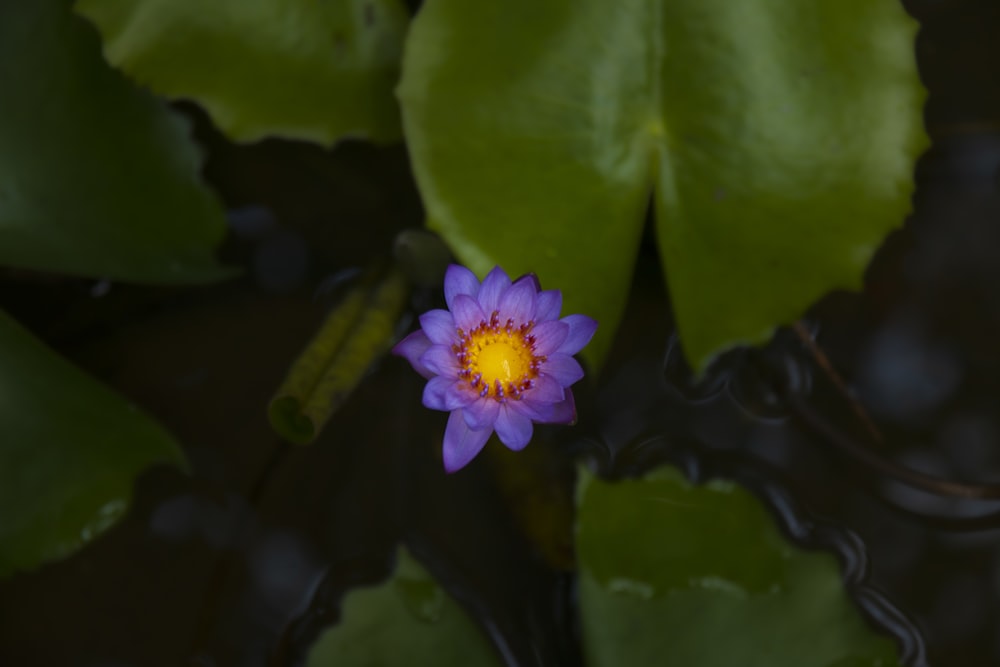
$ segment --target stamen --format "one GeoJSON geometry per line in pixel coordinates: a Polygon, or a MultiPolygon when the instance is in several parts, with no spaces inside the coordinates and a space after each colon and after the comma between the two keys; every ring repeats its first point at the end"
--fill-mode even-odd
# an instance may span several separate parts
{"type": "Polygon", "coordinates": [[[521,399],[523,392],[531,388],[545,358],[534,354],[534,337],[529,334],[534,325],[534,321],[518,324],[510,317],[501,325],[499,310],[494,310],[490,315],[488,322],[483,319],[475,329],[468,332],[458,328],[459,343],[451,347],[460,368],[459,376],[470,383],[482,397],[491,397],[500,402],[521,399]]]}

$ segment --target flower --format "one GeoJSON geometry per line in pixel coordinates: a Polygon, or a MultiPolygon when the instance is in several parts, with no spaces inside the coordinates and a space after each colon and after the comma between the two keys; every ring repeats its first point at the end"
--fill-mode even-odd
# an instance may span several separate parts
{"type": "Polygon", "coordinates": [[[432,310],[419,317],[421,327],[394,346],[393,353],[407,359],[418,373],[429,379],[423,394],[423,404],[431,409],[451,412],[444,435],[443,456],[446,472],[455,472],[469,463],[482,449],[494,430],[503,444],[517,452],[525,447],[533,435],[533,423],[575,423],[575,405],[570,386],[584,376],[581,365],[572,357],[588,343],[596,331],[597,321],[584,315],[571,315],[558,319],[563,300],[559,290],[541,290],[535,275],[527,275],[513,282],[499,266],[490,271],[481,284],[469,269],[452,264],[445,274],[444,289],[448,310],[432,310]]]}

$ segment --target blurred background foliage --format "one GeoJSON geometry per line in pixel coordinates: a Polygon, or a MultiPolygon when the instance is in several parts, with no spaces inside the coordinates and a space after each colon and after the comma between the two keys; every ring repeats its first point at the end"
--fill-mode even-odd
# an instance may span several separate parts
{"type": "MultiPolygon", "coordinates": [[[[878,454],[936,475],[981,476],[992,458],[990,329],[983,326],[995,286],[987,228],[995,189],[997,80],[982,72],[1000,16],[980,2],[754,2],[645,1],[483,5],[458,2],[217,3],[212,8],[154,0],[44,0],[0,5],[0,79],[6,93],[0,112],[0,307],[0,419],[8,426],[0,450],[0,574],[21,571],[0,584],[0,658],[22,665],[111,660],[131,664],[288,664],[324,662],[338,632],[378,647],[390,641],[488,645],[505,664],[599,664],[627,649],[670,658],[684,613],[631,574],[644,541],[654,540],[653,577],[676,581],[705,617],[683,636],[702,664],[726,664],[720,641],[748,603],[765,606],[739,644],[766,664],[923,664],[929,659],[911,614],[930,638],[930,653],[984,665],[998,649],[985,634],[998,604],[979,582],[993,576],[989,532],[964,532],[958,542],[934,538],[934,519],[988,517],[993,506],[936,498],[880,478],[860,480],[820,443],[825,432],[795,419],[787,393],[803,396],[840,430],[863,441],[856,405],[874,425],[878,454]],[[592,314],[602,321],[576,429],[540,429],[534,445],[517,458],[493,445],[487,460],[450,479],[439,470],[441,420],[419,407],[420,380],[395,361],[376,363],[392,332],[381,326],[352,361],[338,411],[310,449],[291,448],[269,430],[266,407],[297,354],[369,266],[407,264],[416,313],[441,301],[432,280],[441,252],[421,250],[401,234],[426,220],[460,261],[482,274],[496,262],[564,291],[568,311],[592,314]],[[811,521],[802,506],[785,513],[759,482],[742,480],[776,515],[787,544],[750,494],[735,492],[724,515],[757,517],[735,526],[680,503],[667,518],[641,519],[664,489],[597,482],[603,500],[574,509],[575,461],[583,459],[605,476],[640,476],[655,467],[680,441],[697,443],[697,468],[721,456],[723,478],[761,459],[812,508],[840,520],[872,542],[874,577],[896,605],[871,588],[854,532],[803,542],[792,528],[811,521]],[[916,217],[864,274],[874,251],[910,210],[915,160],[927,146],[914,48],[917,21],[924,25],[918,47],[935,150],[926,158],[916,217]],[[752,548],[762,538],[801,571],[787,588],[748,593],[734,562],[765,572],[773,555],[752,548]],[[453,620],[422,627],[391,578],[399,561],[453,620]],[[726,350],[767,339],[806,312],[830,359],[794,336],[779,335],[760,351],[726,350]],[[616,560],[598,587],[587,563],[604,544],[616,560]],[[720,556],[710,569],[690,578],[678,553],[720,556]],[[623,534],[585,541],[588,525],[637,525],[623,534]],[[807,617],[816,636],[843,633],[838,646],[800,643],[807,617]],[[140,625],[120,612],[157,599],[155,618],[140,625]],[[921,517],[908,523],[869,506],[885,501],[921,517]],[[801,547],[830,549],[842,558],[842,586],[830,556],[802,556],[801,547]],[[943,236],[941,221],[957,210],[966,224],[943,236]],[[135,477],[158,461],[189,467],[190,477],[159,467],[135,477]],[[954,617],[933,615],[941,605],[966,609],[954,617]],[[91,541],[76,557],[41,566],[91,541]]],[[[368,310],[405,328],[402,305],[368,310]]],[[[719,491],[674,480],[689,494],[719,491]]]]}

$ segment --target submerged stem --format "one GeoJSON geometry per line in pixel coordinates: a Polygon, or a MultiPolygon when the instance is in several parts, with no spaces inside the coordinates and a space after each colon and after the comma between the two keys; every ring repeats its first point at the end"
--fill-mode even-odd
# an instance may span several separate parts
{"type": "Polygon", "coordinates": [[[833,366],[831,361],[801,321],[796,321],[792,327],[798,338],[807,348],[819,367],[827,376],[841,395],[849,404],[855,415],[875,441],[881,444],[884,440],[881,432],[860,402],[848,386],[846,382],[833,366]]]}
{"type": "MultiPolygon", "coordinates": [[[[786,387],[777,389],[796,418],[804,425],[855,461],[869,469],[910,487],[938,496],[979,500],[1000,500],[1000,485],[971,483],[946,479],[923,473],[904,466],[888,458],[869,446],[858,442],[835,426],[819,411],[815,409],[800,395],[786,387]]],[[[884,442],[882,433],[842,377],[836,370],[825,353],[801,322],[796,322],[793,328],[798,337],[810,351],[814,359],[839,392],[849,403],[855,416],[863,426],[873,441],[880,444],[884,442]]]]}

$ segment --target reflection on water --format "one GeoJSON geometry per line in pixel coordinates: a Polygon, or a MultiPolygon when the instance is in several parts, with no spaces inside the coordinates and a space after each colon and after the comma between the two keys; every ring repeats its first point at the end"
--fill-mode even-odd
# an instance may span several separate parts
{"type": "Polygon", "coordinates": [[[914,318],[908,321],[889,322],[874,335],[866,353],[862,372],[857,382],[858,395],[875,417],[903,422],[914,421],[936,409],[956,390],[962,380],[963,370],[958,352],[942,342],[929,340],[921,330],[921,323],[914,318]]]}

